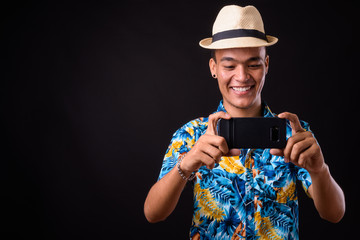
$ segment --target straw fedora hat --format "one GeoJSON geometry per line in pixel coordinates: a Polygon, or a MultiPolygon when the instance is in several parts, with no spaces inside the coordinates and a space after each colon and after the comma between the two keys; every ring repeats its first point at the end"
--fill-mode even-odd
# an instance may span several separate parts
{"type": "Polygon", "coordinates": [[[203,39],[199,43],[201,47],[208,49],[225,49],[230,48],[253,47],[269,46],[275,44],[278,40],[278,38],[271,36],[265,34],[262,18],[258,10],[253,6],[249,6],[243,7],[235,5],[228,5],[221,9],[213,25],[212,33],[212,37],[203,39]]]}

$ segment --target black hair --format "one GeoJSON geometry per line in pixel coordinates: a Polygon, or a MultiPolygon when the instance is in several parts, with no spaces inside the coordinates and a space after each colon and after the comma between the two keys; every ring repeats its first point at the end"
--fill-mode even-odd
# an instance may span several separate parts
{"type": "Polygon", "coordinates": [[[210,55],[213,60],[214,58],[215,64],[216,62],[216,57],[215,52],[216,50],[215,49],[211,49],[210,51],[210,55]]]}
{"type": "MultiPolygon", "coordinates": [[[[215,52],[216,54],[216,49],[210,49],[210,56],[213,60],[214,58],[215,64],[216,62],[216,56],[215,52]]],[[[267,55],[267,49],[265,46],[265,58],[267,55]]]]}

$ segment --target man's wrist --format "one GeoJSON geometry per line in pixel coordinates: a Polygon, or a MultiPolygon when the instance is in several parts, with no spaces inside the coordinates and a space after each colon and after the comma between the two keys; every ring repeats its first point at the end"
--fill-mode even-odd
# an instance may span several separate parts
{"type": "Polygon", "coordinates": [[[318,170],[317,171],[313,171],[309,172],[312,178],[317,178],[328,175],[330,174],[328,165],[325,163],[323,163],[322,167],[318,170]]]}
{"type": "Polygon", "coordinates": [[[195,178],[195,173],[193,172],[184,170],[181,165],[182,161],[185,156],[181,157],[178,161],[177,166],[176,165],[179,174],[184,180],[191,181],[195,178]]]}

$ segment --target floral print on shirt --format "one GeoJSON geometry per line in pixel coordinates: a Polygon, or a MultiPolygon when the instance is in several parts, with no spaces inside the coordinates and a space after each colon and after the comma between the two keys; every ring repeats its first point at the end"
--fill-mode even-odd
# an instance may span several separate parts
{"type": "MultiPolygon", "coordinates": [[[[306,192],[311,183],[310,174],[304,169],[298,167],[291,163],[285,163],[283,157],[275,156],[270,154],[270,149],[241,149],[240,156],[222,157],[219,163],[215,165],[215,169],[209,170],[204,166],[199,169],[193,182],[194,202],[194,209],[192,223],[190,230],[190,239],[269,239],[273,240],[280,239],[298,239],[298,204],[296,186],[296,180],[300,180],[306,192]]],[[[159,180],[175,167],[179,158],[189,152],[201,135],[205,134],[208,123],[208,118],[199,118],[186,124],[176,131],[166,152],[159,178],[159,180]]],[[[263,117],[275,117],[267,105],[263,103],[263,117]]],[[[291,137],[291,127],[287,121],[287,138],[291,137]]],[[[305,130],[310,131],[309,126],[306,122],[301,121],[302,126],[305,130]]],[[[221,101],[217,111],[226,111],[221,101]]]]}

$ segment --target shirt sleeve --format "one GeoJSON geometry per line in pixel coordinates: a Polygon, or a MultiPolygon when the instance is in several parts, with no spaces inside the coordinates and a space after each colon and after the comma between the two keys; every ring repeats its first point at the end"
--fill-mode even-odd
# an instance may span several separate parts
{"type": "Polygon", "coordinates": [[[188,123],[181,128],[176,131],[173,136],[165,154],[161,170],[158,179],[158,181],[162,178],[175,167],[179,159],[189,151],[195,143],[194,130],[191,125],[191,123],[188,123]]]}
{"type": "Polygon", "coordinates": [[[309,173],[306,169],[302,168],[296,166],[296,174],[297,180],[301,181],[303,189],[310,198],[309,192],[308,194],[308,189],[312,183],[311,177],[309,173]]]}
{"type": "MultiPolygon", "coordinates": [[[[302,184],[303,188],[308,196],[310,197],[309,192],[308,194],[308,189],[312,183],[311,177],[309,173],[306,169],[299,167],[295,166],[296,177],[302,184]]],[[[312,132],[308,123],[303,121],[300,121],[301,124],[303,128],[307,131],[308,131],[312,132]]]]}

